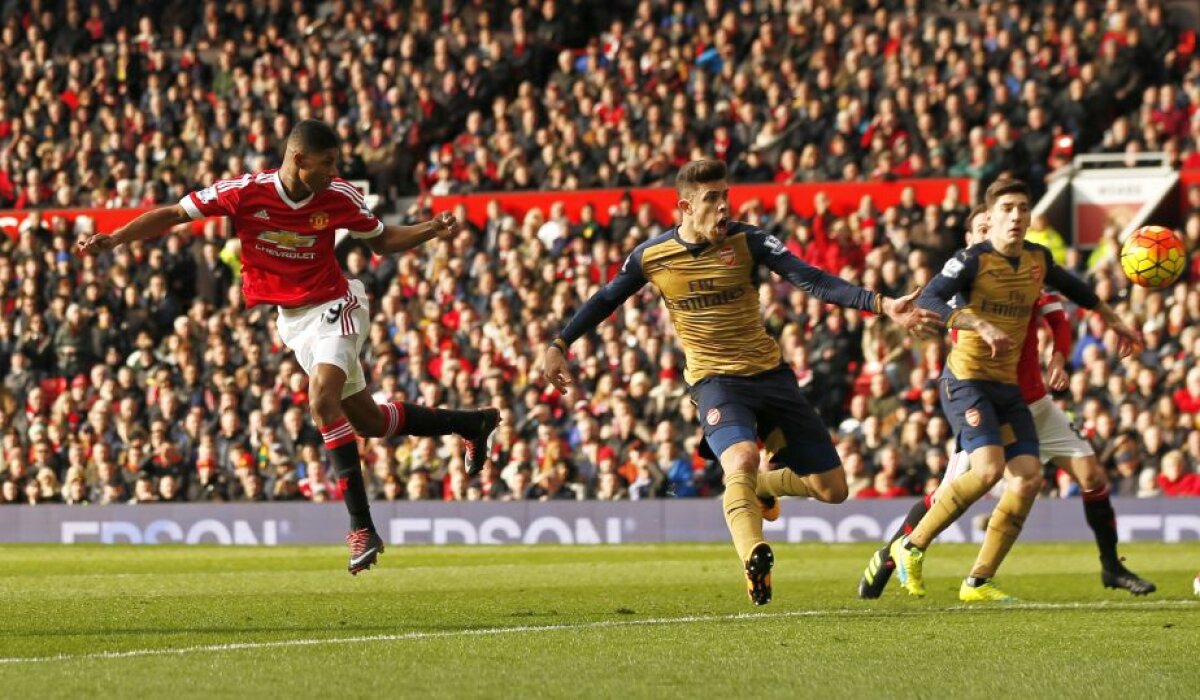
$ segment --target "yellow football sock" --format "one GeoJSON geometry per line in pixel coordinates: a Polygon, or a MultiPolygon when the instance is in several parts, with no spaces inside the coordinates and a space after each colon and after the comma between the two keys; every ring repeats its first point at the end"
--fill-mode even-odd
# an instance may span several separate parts
{"type": "Polygon", "coordinates": [[[1034,498],[1020,495],[1011,490],[1006,490],[990,517],[985,537],[971,575],[980,578],[989,578],[993,577],[1018,537],[1034,502],[1034,498]]]}
{"type": "Polygon", "coordinates": [[[975,471],[969,470],[965,473],[955,478],[913,530],[909,537],[909,541],[919,548],[924,549],[946,528],[951,524],[972,504],[985,494],[991,487],[975,471]]]}
{"type": "Polygon", "coordinates": [[[754,547],[763,541],[761,512],[755,491],[757,472],[737,472],[725,475],[725,489],[723,497],[723,507],[727,524],[739,557],[742,561],[746,561],[754,547]]]}
{"type": "Polygon", "coordinates": [[[775,497],[783,496],[808,497],[813,494],[801,477],[797,475],[789,468],[783,467],[758,475],[757,492],[758,496],[775,497]]]}

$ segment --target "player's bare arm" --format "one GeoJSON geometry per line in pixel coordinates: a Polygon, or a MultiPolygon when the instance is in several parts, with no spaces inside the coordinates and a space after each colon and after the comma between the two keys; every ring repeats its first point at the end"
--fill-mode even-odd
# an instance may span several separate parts
{"type": "Polygon", "coordinates": [[[94,255],[136,241],[155,238],[164,234],[174,227],[191,222],[191,218],[180,204],[173,204],[154,209],[140,215],[128,224],[111,234],[95,233],[77,244],[80,255],[94,255]]]}
{"type": "Polygon", "coordinates": [[[1010,336],[986,320],[972,313],[968,309],[963,312],[954,314],[947,325],[952,329],[975,331],[990,347],[993,358],[998,357],[1013,349],[1013,342],[1010,336]]]}
{"type": "Polygon", "coordinates": [[[396,254],[416,248],[433,239],[452,240],[460,230],[459,224],[454,216],[447,212],[423,223],[409,226],[391,225],[385,227],[381,235],[365,240],[374,253],[380,255],[396,254]]]}
{"type": "Polygon", "coordinates": [[[1048,379],[1047,384],[1049,388],[1055,391],[1061,391],[1067,388],[1069,381],[1069,376],[1065,368],[1066,358],[1062,353],[1055,351],[1048,364],[1048,379]]]}
{"type": "Polygon", "coordinates": [[[546,378],[561,394],[566,395],[573,382],[573,377],[569,367],[566,355],[567,351],[566,343],[559,337],[546,350],[543,360],[543,371],[546,378]]]}
{"type": "Polygon", "coordinates": [[[1138,333],[1128,326],[1107,303],[1101,302],[1092,310],[1102,317],[1109,328],[1117,335],[1118,341],[1117,352],[1119,357],[1124,358],[1128,357],[1136,350],[1140,350],[1143,346],[1142,341],[1138,333]]]}

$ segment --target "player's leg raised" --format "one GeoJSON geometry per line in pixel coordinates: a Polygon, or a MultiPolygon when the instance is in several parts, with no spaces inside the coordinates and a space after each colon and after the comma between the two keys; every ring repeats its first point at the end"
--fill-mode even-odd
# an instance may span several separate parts
{"type": "Polygon", "coordinates": [[[773,463],[784,467],[759,475],[758,495],[765,500],[782,496],[809,497],[828,503],[841,503],[849,496],[845,473],[828,431],[820,417],[799,390],[789,370],[784,369],[761,384],[762,400],[758,418],[765,445],[773,463]]]}

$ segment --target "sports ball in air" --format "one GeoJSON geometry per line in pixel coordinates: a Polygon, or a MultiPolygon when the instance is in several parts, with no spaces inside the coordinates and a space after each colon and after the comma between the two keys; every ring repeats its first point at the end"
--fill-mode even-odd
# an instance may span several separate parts
{"type": "Polygon", "coordinates": [[[1181,239],[1171,229],[1152,225],[1138,228],[1125,241],[1120,252],[1120,260],[1123,271],[1130,281],[1140,286],[1151,288],[1162,288],[1174,283],[1186,268],[1187,260],[1186,250],[1181,239]]]}

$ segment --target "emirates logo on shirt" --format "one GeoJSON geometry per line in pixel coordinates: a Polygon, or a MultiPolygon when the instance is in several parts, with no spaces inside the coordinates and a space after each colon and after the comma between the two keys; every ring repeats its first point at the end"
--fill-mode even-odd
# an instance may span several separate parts
{"type": "Polygon", "coordinates": [[[312,235],[303,235],[288,231],[269,231],[261,233],[257,237],[258,240],[268,242],[279,248],[292,250],[311,247],[315,244],[317,237],[312,235]]]}
{"type": "Polygon", "coordinates": [[[320,230],[325,228],[329,225],[330,218],[329,214],[325,212],[318,212],[310,215],[310,225],[313,229],[320,230]]]}

